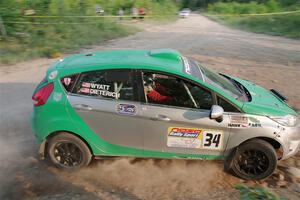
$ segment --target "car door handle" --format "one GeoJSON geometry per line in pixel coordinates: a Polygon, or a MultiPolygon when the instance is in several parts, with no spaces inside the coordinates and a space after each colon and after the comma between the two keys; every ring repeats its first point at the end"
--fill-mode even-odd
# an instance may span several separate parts
{"type": "Polygon", "coordinates": [[[152,120],[157,121],[163,121],[168,122],[172,120],[168,117],[164,115],[159,114],[159,116],[158,114],[155,118],[151,118],[152,120]]]}
{"type": "Polygon", "coordinates": [[[73,108],[80,110],[91,111],[92,109],[92,107],[88,105],[84,104],[77,104],[73,106],[75,107],[73,108]]]}

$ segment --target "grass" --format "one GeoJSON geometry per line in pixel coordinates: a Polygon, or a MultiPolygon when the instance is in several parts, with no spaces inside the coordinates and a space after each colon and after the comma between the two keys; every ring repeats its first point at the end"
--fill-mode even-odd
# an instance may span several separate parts
{"type": "Polygon", "coordinates": [[[284,198],[279,196],[275,193],[270,191],[263,187],[258,185],[250,187],[245,185],[235,185],[235,189],[239,190],[240,192],[240,199],[243,200],[287,200],[284,198]]]}
{"type": "Polygon", "coordinates": [[[120,8],[124,9],[126,15],[128,15],[132,7],[141,8],[145,8],[147,12],[147,16],[154,16],[151,19],[162,22],[177,14],[177,6],[173,0],[165,0],[161,1],[153,0],[120,0],[116,1],[96,0],[81,1],[75,0],[28,0],[24,1],[16,0],[0,0],[0,20],[3,21],[7,34],[4,34],[0,22],[0,63],[12,63],[23,60],[39,57],[57,57],[64,53],[89,45],[98,43],[107,40],[128,35],[139,30],[135,27],[124,25],[128,23],[118,23],[118,18],[110,18],[78,17],[81,16],[95,16],[95,5],[100,5],[105,11],[105,15],[116,15],[120,8]]]}
{"type": "MultiPolygon", "coordinates": [[[[119,24],[112,20],[105,19],[101,19],[96,21],[82,21],[77,24],[55,24],[57,25],[49,24],[22,24],[17,27],[19,31],[15,33],[15,35],[4,40],[0,40],[0,63],[5,64],[40,57],[47,57],[52,58],[59,57],[61,53],[66,52],[85,46],[101,42],[107,40],[128,35],[138,31],[138,29],[134,27],[119,24]]],[[[73,19],[71,23],[74,23],[73,19]]],[[[65,20],[64,23],[68,23],[65,20]]]]}
{"type": "Polygon", "coordinates": [[[268,34],[273,35],[283,36],[295,39],[300,39],[300,13],[294,13],[296,14],[283,15],[279,15],[257,16],[219,16],[207,16],[212,19],[235,28],[258,33],[264,33],[268,34]]]}
{"type": "Polygon", "coordinates": [[[263,3],[259,3],[255,1],[252,1],[248,3],[228,2],[219,2],[209,5],[206,11],[208,17],[224,24],[227,25],[244,30],[259,33],[266,33],[266,34],[283,36],[296,39],[300,39],[300,12],[284,14],[276,15],[254,15],[257,14],[272,13],[277,12],[296,11],[300,11],[300,6],[299,1],[295,0],[268,0],[263,3]]]}

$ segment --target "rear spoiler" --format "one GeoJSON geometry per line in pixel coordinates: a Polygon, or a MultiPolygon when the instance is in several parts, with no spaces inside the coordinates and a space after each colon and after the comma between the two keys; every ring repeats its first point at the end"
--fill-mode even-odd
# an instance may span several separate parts
{"type": "Polygon", "coordinates": [[[271,89],[270,91],[279,98],[285,102],[289,101],[288,100],[288,98],[281,94],[281,93],[274,89],[271,89]]]}

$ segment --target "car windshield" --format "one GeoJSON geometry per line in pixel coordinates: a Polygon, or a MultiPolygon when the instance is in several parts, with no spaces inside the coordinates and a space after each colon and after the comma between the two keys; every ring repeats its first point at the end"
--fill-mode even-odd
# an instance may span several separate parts
{"type": "Polygon", "coordinates": [[[248,98],[245,98],[245,93],[234,81],[227,78],[207,68],[200,65],[197,61],[191,59],[183,58],[185,57],[182,58],[184,65],[184,73],[188,74],[200,80],[217,88],[225,92],[231,96],[238,100],[244,101],[248,98]]]}

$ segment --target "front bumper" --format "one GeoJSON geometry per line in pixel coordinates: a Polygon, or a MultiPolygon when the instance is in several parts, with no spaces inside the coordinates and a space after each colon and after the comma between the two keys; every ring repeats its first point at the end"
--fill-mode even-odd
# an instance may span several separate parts
{"type": "Polygon", "coordinates": [[[286,159],[294,155],[299,151],[300,145],[300,123],[298,123],[297,126],[293,127],[288,127],[282,128],[282,130],[280,134],[278,136],[283,139],[281,139],[283,143],[283,155],[282,159],[286,159]]]}

